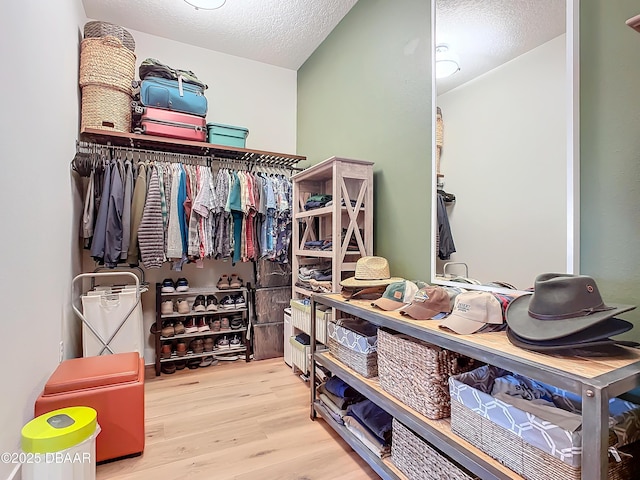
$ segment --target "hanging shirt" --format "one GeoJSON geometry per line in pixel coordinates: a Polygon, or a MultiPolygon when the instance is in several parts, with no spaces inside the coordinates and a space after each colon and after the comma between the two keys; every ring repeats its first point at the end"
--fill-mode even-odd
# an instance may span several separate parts
{"type": "Polygon", "coordinates": [[[157,167],[153,167],[142,219],[138,231],[139,245],[143,264],[145,268],[161,268],[164,258],[164,251],[163,224],[158,172],[157,167]]]}
{"type": "Polygon", "coordinates": [[[147,186],[146,175],[146,164],[138,164],[138,174],[136,178],[131,209],[131,225],[129,245],[127,259],[127,263],[131,265],[138,265],[139,254],[138,237],[138,230],[142,218],[146,195],[147,186]]]}
{"type": "Polygon", "coordinates": [[[133,192],[133,166],[131,161],[127,160],[124,165],[125,169],[124,190],[124,198],[122,220],[122,239],[120,260],[124,262],[127,258],[131,233],[131,211],[133,192]]]}
{"type": "Polygon", "coordinates": [[[107,225],[105,239],[104,258],[105,266],[111,268],[116,267],[121,255],[123,229],[122,222],[122,218],[124,206],[124,197],[123,180],[124,166],[119,159],[112,168],[111,175],[111,186],[108,201],[107,225]]]}
{"type": "Polygon", "coordinates": [[[180,225],[180,218],[178,213],[179,207],[179,202],[178,195],[180,182],[181,170],[179,164],[172,164],[172,174],[169,219],[168,226],[167,241],[166,256],[171,259],[182,258],[182,245],[180,225]]]}
{"type": "Polygon", "coordinates": [[[105,168],[105,172],[103,178],[102,194],[97,217],[94,229],[94,236],[91,249],[91,256],[97,261],[102,262],[104,258],[104,253],[107,224],[107,220],[109,204],[109,199],[111,184],[111,176],[112,164],[108,162],[105,168]]]}

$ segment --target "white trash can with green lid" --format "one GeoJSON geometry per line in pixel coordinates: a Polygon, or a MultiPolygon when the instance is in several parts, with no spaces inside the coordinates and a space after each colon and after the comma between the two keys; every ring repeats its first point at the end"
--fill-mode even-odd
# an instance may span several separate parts
{"type": "Polygon", "coordinates": [[[22,430],[22,452],[21,456],[23,480],[96,480],[96,459],[95,450],[96,438],[100,431],[100,427],[97,423],[97,413],[93,408],[82,406],[75,406],[61,409],[42,414],[25,425],[22,430]]]}

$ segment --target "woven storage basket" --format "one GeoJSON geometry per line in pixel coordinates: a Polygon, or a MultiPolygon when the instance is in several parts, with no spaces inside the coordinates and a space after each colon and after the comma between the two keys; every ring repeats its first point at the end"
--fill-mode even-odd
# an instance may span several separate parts
{"type": "Polygon", "coordinates": [[[96,38],[86,38],[81,43],[80,70],[79,83],[81,87],[88,85],[98,85],[111,87],[131,95],[132,85],[135,73],[135,55],[116,38],[111,36],[96,38]]]}
{"type": "Polygon", "coordinates": [[[130,133],[131,129],[131,98],[128,94],[116,89],[110,87],[98,85],[87,85],[82,88],[82,101],[81,128],[93,128],[130,133]]]}
{"type": "MultiPolygon", "coordinates": [[[[468,441],[527,480],[547,480],[551,479],[574,480],[581,480],[581,468],[570,465],[551,455],[531,445],[512,432],[481,416],[457,401],[452,401],[452,431],[468,441]]],[[[616,462],[613,458],[609,458],[608,480],[630,480],[637,479],[640,466],[640,442],[636,442],[630,445],[618,449],[621,454],[622,462],[616,462]]],[[[614,444],[616,437],[612,434],[609,439],[610,446],[614,444]]]]}
{"type": "Polygon", "coordinates": [[[378,375],[377,352],[366,353],[368,354],[358,352],[343,345],[334,339],[330,337],[327,339],[330,353],[340,361],[348,366],[366,378],[374,377],[378,375]]]}
{"type": "Polygon", "coordinates": [[[397,420],[393,418],[392,429],[391,462],[410,479],[457,480],[470,480],[479,478],[467,473],[447,458],[431,447],[423,440],[397,420]]]}
{"type": "Polygon", "coordinates": [[[394,334],[378,329],[378,365],[380,385],[387,392],[430,419],[441,419],[449,416],[451,403],[448,381],[450,376],[469,371],[477,367],[478,363],[474,360],[459,354],[404,335],[394,334]]]}
{"type": "MultiPolygon", "coordinates": [[[[310,306],[297,299],[292,299],[290,303],[291,308],[292,306],[291,321],[292,326],[310,335],[311,329],[311,310],[310,306]]],[[[332,308],[324,311],[319,308],[316,308],[316,339],[322,344],[326,345],[326,339],[327,321],[333,317],[332,308]]]]}
{"type": "Polygon", "coordinates": [[[95,38],[108,36],[112,36],[119,39],[125,47],[132,51],[135,51],[135,42],[131,34],[125,29],[123,27],[106,22],[98,21],[92,21],[85,24],[84,29],[84,38],[95,38]]]}

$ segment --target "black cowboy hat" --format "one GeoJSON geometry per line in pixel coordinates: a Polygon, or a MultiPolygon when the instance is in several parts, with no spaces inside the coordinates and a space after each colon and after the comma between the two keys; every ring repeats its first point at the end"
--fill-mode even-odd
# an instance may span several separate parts
{"type": "Polygon", "coordinates": [[[509,328],[520,338],[532,341],[544,341],[562,338],[581,331],[619,314],[637,308],[632,305],[604,304],[594,279],[590,276],[552,273],[547,273],[537,276],[533,295],[520,296],[511,302],[506,311],[506,318],[509,328]]]}

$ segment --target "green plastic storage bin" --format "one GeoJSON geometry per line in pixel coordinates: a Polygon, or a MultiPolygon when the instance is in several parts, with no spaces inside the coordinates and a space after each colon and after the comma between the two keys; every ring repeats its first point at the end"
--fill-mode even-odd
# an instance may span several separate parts
{"type": "Polygon", "coordinates": [[[243,148],[245,148],[246,142],[246,138],[249,132],[247,128],[235,126],[213,123],[207,123],[208,143],[243,148]]]}

